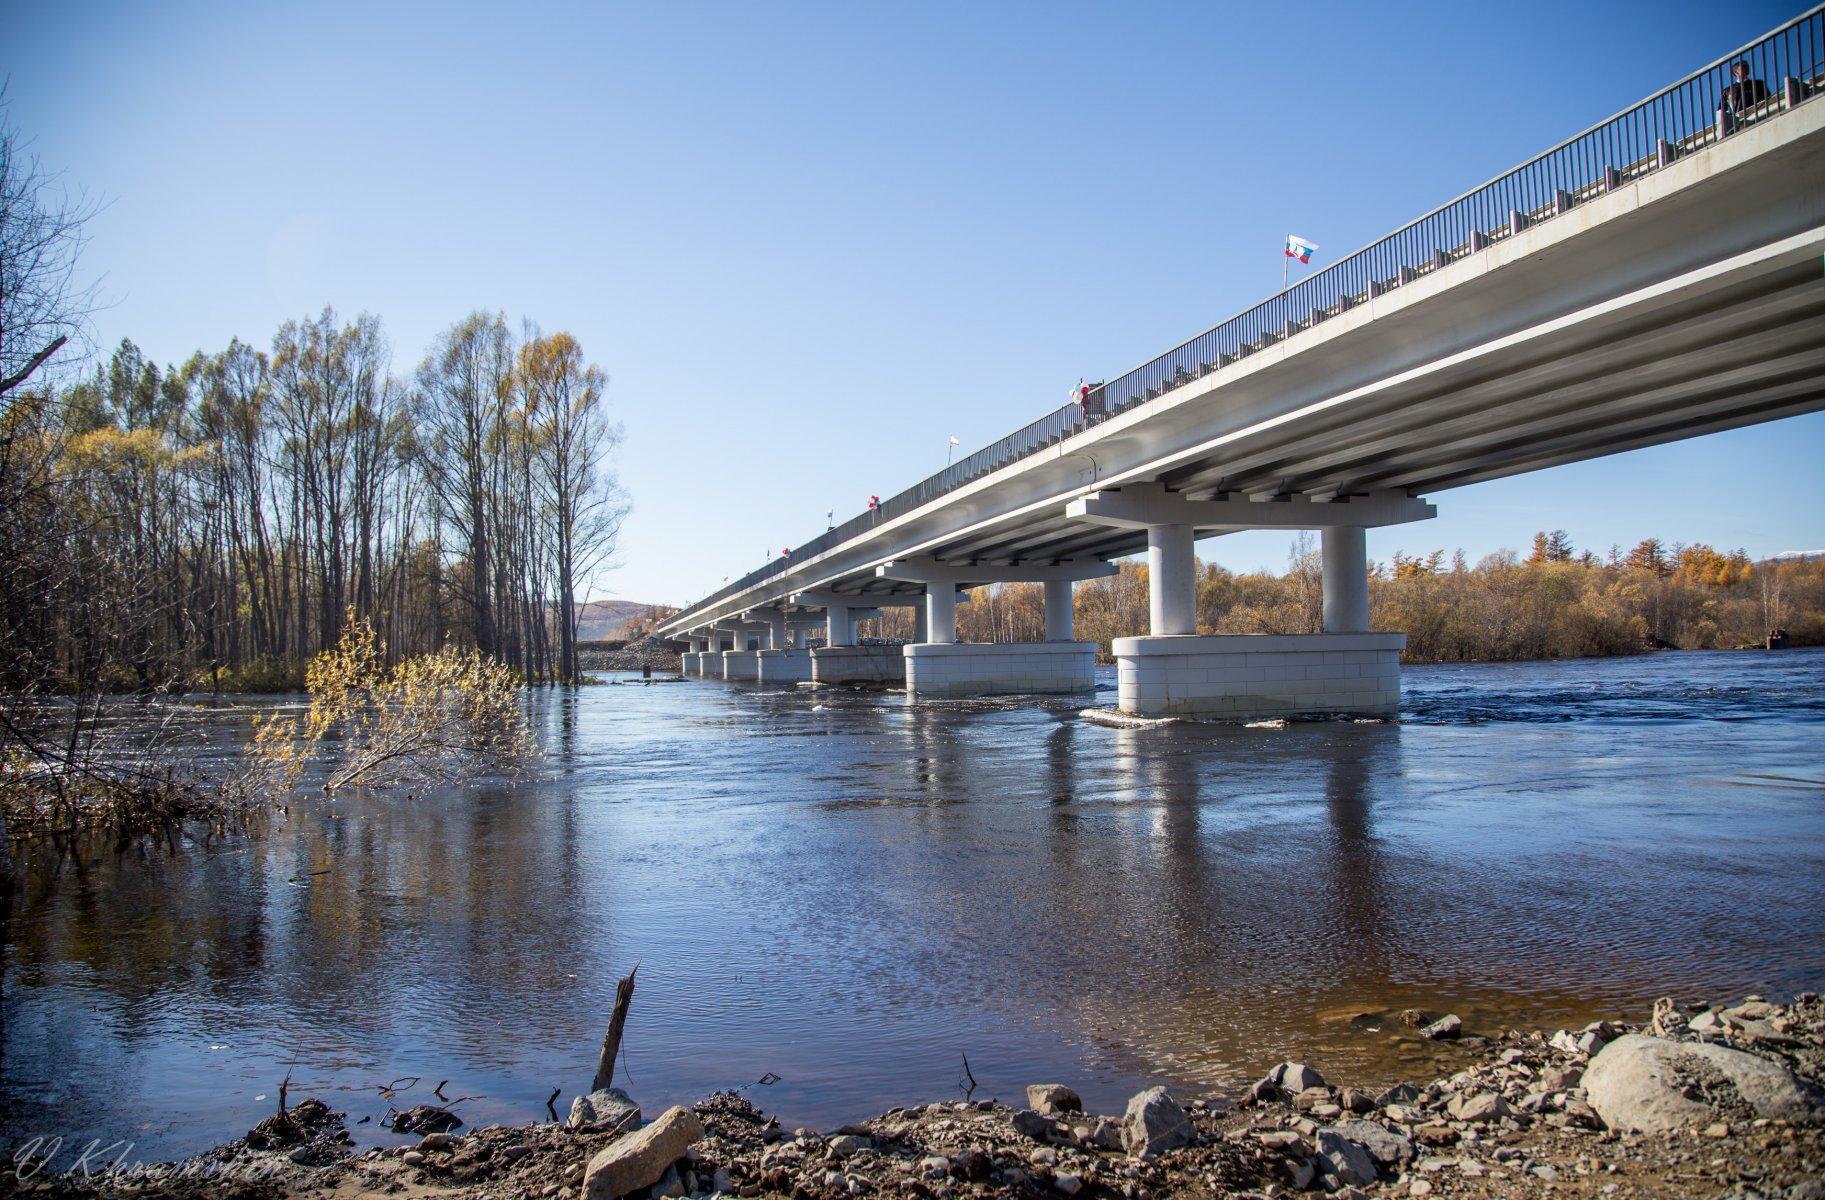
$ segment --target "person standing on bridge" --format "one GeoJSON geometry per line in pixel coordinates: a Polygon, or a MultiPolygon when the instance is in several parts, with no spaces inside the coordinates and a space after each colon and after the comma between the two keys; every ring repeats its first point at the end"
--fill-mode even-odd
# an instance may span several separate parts
{"type": "Polygon", "coordinates": [[[1094,424],[1106,415],[1101,396],[1097,394],[1095,389],[1081,377],[1072,393],[1072,399],[1080,407],[1080,416],[1085,424],[1094,424]]]}
{"type": "Polygon", "coordinates": [[[1769,99],[1769,91],[1763,80],[1751,77],[1751,67],[1747,60],[1737,60],[1731,67],[1732,83],[1725,89],[1721,114],[1726,132],[1733,131],[1737,119],[1741,118],[1769,99]]]}

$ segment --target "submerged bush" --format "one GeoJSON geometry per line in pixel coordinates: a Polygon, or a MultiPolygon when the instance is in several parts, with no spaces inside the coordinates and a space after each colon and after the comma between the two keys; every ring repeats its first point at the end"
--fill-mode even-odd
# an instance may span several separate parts
{"type": "Polygon", "coordinates": [[[519,774],[537,751],[523,708],[519,682],[508,668],[475,652],[446,648],[435,653],[409,657],[389,667],[373,628],[351,612],[338,644],[310,661],[305,680],[312,701],[305,717],[257,717],[250,771],[263,773],[283,787],[296,786],[314,759],[326,762],[325,791],[348,786],[388,787],[450,779],[479,768],[519,774]]]}

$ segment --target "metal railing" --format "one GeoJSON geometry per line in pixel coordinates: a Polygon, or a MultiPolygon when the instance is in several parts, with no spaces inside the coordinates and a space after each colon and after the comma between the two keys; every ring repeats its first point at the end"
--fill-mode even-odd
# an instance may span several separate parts
{"type": "MultiPolygon", "coordinates": [[[[1112,414],[1141,405],[1309,329],[1319,323],[1670,164],[1751,125],[1786,111],[1825,90],[1825,4],[1781,27],[1324,269],[1093,391],[1090,408],[1112,414]],[[1732,91],[1731,66],[1739,61],[1748,63],[1751,87],[1732,91]]],[[[1058,444],[1089,426],[1082,407],[1065,405],[839,525],[696,602],[681,617],[741,592],[1017,460],[1058,444]]]]}

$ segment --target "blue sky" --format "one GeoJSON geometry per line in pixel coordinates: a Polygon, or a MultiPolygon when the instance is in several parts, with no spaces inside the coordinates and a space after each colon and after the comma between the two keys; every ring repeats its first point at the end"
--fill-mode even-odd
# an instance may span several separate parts
{"type": "MultiPolygon", "coordinates": [[[[192,4],[16,6],[0,17],[0,59],[16,121],[46,161],[104,203],[83,262],[108,304],[95,321],[100,346],[129,335],[160,362],[242,338],[264,346],[281,320],[331,306],[384,318],[400,374],[409,374],[435,332],[477,307],[572,331],[606,371],[627,442],[617,467],[634,504],[618,561],[597,594],[683,603],[851,513],[943,465],[949,435],[974,449],[1058,404],[1078,376],[1113,376],[1276,290],[1285,233],[1320,242],[1319,267],[1797,14],[1798,5],[1690,3],[1492,5],[1222,4],[192,4]]],[[[1441,494],[1437,521],[1371,533],[1371,555],[1463,546],[1474,558],[1553,527],[1596,549],[1653,535],[1768,553],[1825,546],[1825,414],[1441,494]]],[[[1201,543],[1201,552],[1237,569],[1285,563],[1286,535],[1250,534],[1201,543]]]]}

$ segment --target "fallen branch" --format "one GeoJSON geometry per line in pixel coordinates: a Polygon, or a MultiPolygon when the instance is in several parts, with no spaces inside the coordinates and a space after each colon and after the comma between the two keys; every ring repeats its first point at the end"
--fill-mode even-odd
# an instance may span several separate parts
{"type": "Polygon", "coordinates": [[[618,982],[613,1008],[591,1087],[592,1092],[611,1087],[615,1062],[619,1054],[624,1026],[633,995],[638,967],[637,963],[631,972],[618,982]]]}

